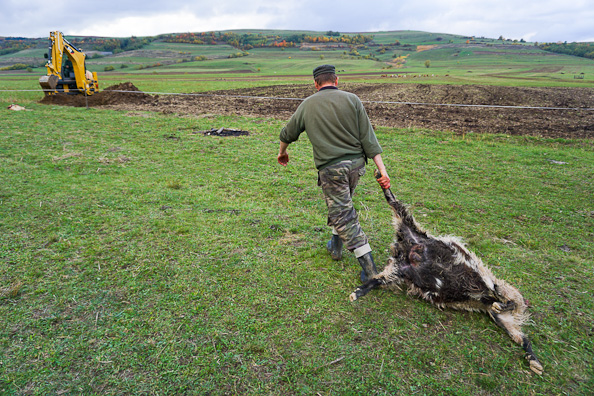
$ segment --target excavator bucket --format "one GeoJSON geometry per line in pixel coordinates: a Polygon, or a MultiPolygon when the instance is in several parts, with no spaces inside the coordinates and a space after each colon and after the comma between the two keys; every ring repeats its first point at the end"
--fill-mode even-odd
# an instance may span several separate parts
{"type": "Polygon", "coordinates": [[[54,75],[47,75],[39,78],[39,82],[46,95],[50,94],[51,92],[56,90],[58,84],[59,78],[58,76],[54,75]]]}

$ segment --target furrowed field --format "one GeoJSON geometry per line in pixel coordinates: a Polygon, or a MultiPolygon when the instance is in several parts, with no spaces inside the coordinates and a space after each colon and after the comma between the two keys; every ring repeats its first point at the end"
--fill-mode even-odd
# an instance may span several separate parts
{"type": "MultiPolygon", "coordinates": [[[[376,128],[396,196],[409,205],[416,219],[433,235],[460,235],[498,277],[517,287],[529,302],[532,321],[525,329],[544,368],[542,377],[531,372],[520,348],[484,314],[439,310],[406,294],[377,290],[352,304],[347,297],[359,284],[359,265],[347,251],[342,262],[333,262],[324,248],[330,234],[306,135],[290,147],[291,161],[286,169],[277,164],[278,133],[287,119],[199,113],[190,114],[42,105],[40,92],[0,92],[0,395],[237,395],[357,395],[361,394],[470,395],[590,395],[594,390],[594,301],[592,296],[594,277],[594,149],[591,139],[560,139],[473,133],[463,134],[415,128],[376,128]],[[222,127],[246,130],[250,135],[231,137],[205,136],[201,131],[222,127]],[[11,103],[23,104],[29,111],[7,111],[11,103]]],[[[356,192],[355,203],[380,268],[384,265],[393,236],[390,211],[374,178],[371,163],[356,192]]],[[[213,75],[184,89],[184,72],[173,72],[171,77],[147,74],[105,77],[101,87],[127,80],[148,91],[166,92],[171,88],[194,91],[286,83],[273,78],[225,81],[213,75]]],[[[39,75],[0,75],[0,89],[34,89],[39,75]]],[[[311,83],[305,72],[289,82],[311,83]]],[[[303,60],[308,68],[318,60],[303,60]]]]}

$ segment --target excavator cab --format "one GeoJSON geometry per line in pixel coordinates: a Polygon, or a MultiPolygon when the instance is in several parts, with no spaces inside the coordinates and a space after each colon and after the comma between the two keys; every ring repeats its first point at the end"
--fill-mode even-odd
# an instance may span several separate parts
{"type": "Polygon", "coordinates": [[[62,32],[57,31],[50,32],[48,53],[45,56],[48,60],[46,64],[47,71],[47,75],[40,77],[39,82],[46,95],[54,95],[58,93],[79,94],[91,95],[99,91],[99,87],[96,72],[91,72],[86,69],[85,60],[86,56],[84,52],[74,46],[64,38],[62,32]]]}
{"type": "Polygon", "coordinates": [[[66,59],[63,66],[62,71],[62,75],[64,80],[69,79],[75,79],[75,76],[73,67],[72,62],[68,59],[66,59]]]}

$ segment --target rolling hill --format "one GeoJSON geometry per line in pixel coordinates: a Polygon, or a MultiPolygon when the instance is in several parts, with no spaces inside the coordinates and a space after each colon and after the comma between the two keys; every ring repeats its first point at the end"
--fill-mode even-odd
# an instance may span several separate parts
{"type": "MultiPolygon", "coordinates": [[[[458,78],[457,83],[480,83],[510,85],[581,85],[591,83],[594,70],[594,62],[590,59],[547,51],[543,49],[548,46],[509,40],[414,31],[401,31],[356,33],[265,30],[235,30],[215,32],[178,33],[147,37],[67,37],[73,44],[87,52],[87,68],[104,74],[111,73],[210,73],[215,74],[226,72],[268,75],[308,75],[312,66],[321,63],[335,63],[344,73],[361,74],[375,73],[386,76],[421,74],[427,81],[452,83],[451,78],[458,78]]],[[[43,54],[47,51],[47,40],[43,38],[0,38],[0,70],[7,72],[18,70],[45,73],[43,54]]]]}

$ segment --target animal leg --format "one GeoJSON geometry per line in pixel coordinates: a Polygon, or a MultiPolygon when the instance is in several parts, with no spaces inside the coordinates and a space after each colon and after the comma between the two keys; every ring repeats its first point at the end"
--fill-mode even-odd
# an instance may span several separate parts
{"type": "MultiPolygon", "coordinates": [[[[414,221],[409,214],[407,209],[405,205],[396,198],[390,189],[384,189],[382,188],[385,198],[397,218],[402,220],[409,219],[409,223],[414,221]]],[[[381,177],[381,173],[376,168],[375,173],[376,180],[381,177]]]]}
{"type": "MultiPolygon", "coordinates": [[[[537,374],[541,375],[543,372],[543,368],[532,350],[531,343],[525,334],[521,330],[520,326],[516,322],[512,314],[507,310],[503,313],[499,313],[491,309],[488,312],[497,325],[505,330],[515,343],[521,345],[525,352],[525,357],[529,364],[531,370],[537,374]]],[[[506,304],[503,305],[505,308],[506,304]]]]}
{"type": "Polygon", "coordinates": [[[513,311],[516,307],[516,303],[514,301],[510,301],[506,303],[498,302],[496,302],[491,305],[491,310],[494,312],[498,314],[509,311],[513,311]]]}
{"type": "Polygon", "coordinates": [[[359,298],[364,296],[372,290],[378,287],[383,283],[381,279],[375,278],[373,278],[368,281],[362,285],[357,288],[354,292],[349,295],[349,300],[352,302],[358,299],[359,298]]]}
{"type": "Polygon", "coordinates": [[[531,370],[537,374],[542,375],[543,371],[543,367],[542,366],[533,352],[530,340],[525,336],[523,336],[522,341],[522,346],[525,351],[525,357],[529,363],[531,370]]]}

